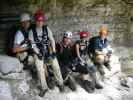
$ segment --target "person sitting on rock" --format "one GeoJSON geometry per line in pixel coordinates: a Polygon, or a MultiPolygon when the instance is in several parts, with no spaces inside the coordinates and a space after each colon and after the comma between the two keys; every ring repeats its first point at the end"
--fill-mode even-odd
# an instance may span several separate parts
{"type": "Polygon", "coordinates": [[[87,39],[88,41],[89,33],[87,32],[84,31],[80,32],[80,40],[79,40],[75,43],[75,47],[74,49],[75,53],[74,58],[75,56],[74,60],[75,64],[74,62],[75,70],[73,71],[79,72],[81,76],[81,80],[82,80],[81,84],[86,91],[90,93],[91,93],[92,91],[93,93],[95,88],[100,89],[102,89],[103,88],[98,81],[96,77],[96,68],[92,62],[91,61],[88,54],[88,44],[87,39]],[[92,80],[93,81],[89,81],[87,75],[88,77],[88,73],[89,74],[92,80]]]}
{"type": "Polygon", "coordinates": [[[15,52],[16,56],[17,57],[18,57],[20,61],[21,62],[25,65],[23,66],[27,66],[27,65],[32,63],[32,60],[33,62],[31,55],[32,57],[32,51],[31,42],[30,42],[28,37],[29,33],[30,25],[31,23],[30,22],[31,18],[30,20],[30,15],[27,13],[23,13],[20,17],[21,26],[15,34],[14,41],[14,45],[12,50],[14,54],[15,52]]]}
{"type": "Polygon", "coordinates": [[[76,86],[75,81],[72,75],[71,76],[71,72],[72,72],[70,68],[72,63],[73,57],[71,48],[72,46],[72,32],[68,31],[66,31],[63,36],[63,40],[55,45],[58,45],[56,46],[57,50],[58,59],[60,66],[64,81],[64,84],[68,86],[68,88],[69,86],[71,90],[74,91],[76,90],[76,86]]]}
{"type": "Polygon", "coordinates": [[[112,53],[111,47],[110,49],[109,46],[107,38],[108,32],[108,31],[107,27],[102,26],[99,33],[99,36],[92,37],[89,42],[90,55],[95,65],[97,65],[97,69],[99,70],[100,74],[104,76],[105,73],[103,67],[101,66],[105,65],[105,67],[109,69],[110,70],[111,70],[110,63],[110,57],[112,53]]]}
{"type": "Polygon", "coordinates": [[[56,55],[55,41],[53,37],[53,35],[49,27],[45,25],[44,26],[45,15],[43,11],[42,10],[38,10],[34,15],[35,25],[33,25],[29,33],[29,38],[32,44],[32,49],[33,47],[34,53],[35,67],[36,67],[39,80],[41,84],[41,90],[39,95],[41,96],[45,96],[44,95],[49,88],[48,89],[48,85],[46,81],[46,77],[49,77],[47,73],[48,65],[50,65],[51,66],[53,71],[52,71],[57,82],[58,88],[59,86],[60,91],[64,91],[63,84],[63,80],[60,69],[57,59],[55,53],[56,55]]]}

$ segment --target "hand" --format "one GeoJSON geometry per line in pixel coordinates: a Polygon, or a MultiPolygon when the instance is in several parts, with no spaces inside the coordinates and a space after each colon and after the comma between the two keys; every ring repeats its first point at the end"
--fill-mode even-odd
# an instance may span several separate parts
{"type": "Polygon", "coordinates": [[[80,64],[84,66],[86,63],[83,59],[80,59],[80,64]]]}
{"type": "Polygon", "coordinates": [[[89,65],[88,68],[91,73],[97,72],[96,71],[96,66],[93,65],[89,65]]]}
{"type": "Polygon", "coordinates": [[[109,50],[108,53],[108,55],[112,55],[112,50],[109,50]]]}
{"type": "Polygon", "coordinates": [[[105,48],[101,51],[105,54],[109,53],[108,52],[108,49],[106,48],[105,48]]]}
{"type": "Polygon", "coordinates": [[[96,52],[95,50],[96,55],[106,55],[101,51],[96,50],[96,52]]]}
{"type": "Polygon", "coordinates": [[[27,43],[31,41],[29,39],[25,39],[25,43],[27,44],[29,44],[27,43]]]}
{"type": "Polygon", "coordinates": [[[56,53],[54,51],[52,54],[53,57],[56,57],[56,53]]]}
{"type": "Polygon", "coordinates": [[[51,54],[50,54],[48,58],[55,58],[56,57],[56,53],[55,52],[51,54]]]}
{"type": "Polygon", "coordinates": [[[34,52],[32,48],[28,48],[27,51],[29,54],[33,54],[34,52]]]}
{"type": "Polygon", "coordinates": [[[40,54],[36,54],[39,59],[42,60],[43,56],[39,53],[40,54]]]}

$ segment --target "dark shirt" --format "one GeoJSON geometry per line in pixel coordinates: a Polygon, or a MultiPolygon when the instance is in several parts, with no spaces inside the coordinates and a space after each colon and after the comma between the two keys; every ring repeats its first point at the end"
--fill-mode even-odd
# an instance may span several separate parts
{"type": "Polygon", "coordinates": [[[105,38],[103,41],[100,36],[98,36],[95,38],[94,45],[94,50],[98,50],[101,51],[105,48],[106,48],[108,44],[108,40],[105,38]]]}
{"type": "MultiPolygon", "coordinates": [[[[77,41],[76,44],[77,45],[79,45],[79,52],[81,57],[84,56],[88,55],[87,54],[87,46],[86,42],[77,41]]],[[[76,51],[75,50],[75,52],[76,52],[76,51]]],[[[77,56],[76,55],[76,57],[77,57],[77,56]]]]}
{"type": "Polygon", "coordinates": [[[71,63],[73,58],[72,51],[70,46],[64,46],[63,43],[61,43],[57,46],[59,46],[57,51],[59,63],[64,66],[65,65],[66,66],[71,63]]]}

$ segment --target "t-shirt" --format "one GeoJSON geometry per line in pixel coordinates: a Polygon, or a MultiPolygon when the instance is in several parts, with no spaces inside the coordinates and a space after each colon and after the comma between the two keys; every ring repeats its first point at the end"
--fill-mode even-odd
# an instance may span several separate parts
{"type": "MultiPolygon", "coordinates": [[[[39,53],[39,49],[36,44],[34,40],[33,34],[33,30],[30,30],[29,33],[29,39],[31,40],[32,46],[32,47],[36,53],[39,53]]],[[[48,35],[48,37],[50,41],[53,46],[53,49],[55,49],[55,40],[54,40],[52,32],[49,28],[50,27],[47,27],[48,35]]],[[[39,40],[42,40],[43,30],[42,28],[36,28],[37,35],[39,40]]]]}
{"type": "Polygon", "coordinates": [[[108,42],[106,38],[105,39],[101,39],[100,36],[98,36],[95,41],[94,44],[94,49],[97,50],[101,51],[105,48],[107,47],[108,42]]]}
{"type": "MultiPolygon", "coordinates": [[[[16,46],[21,44],[22,40],[23,42],[25,38],[24,37],[23,32],[22,34],[21,30],[18,30],[15,35],[14,43],[14,47],[16,47],[16,46]]],[[[22,47],[27,47],[27,44],[23,44],[23,45],[20,46],[22,47]]]]}
{"type": "Polygon", "coordinates": [[[89,41],[89,43],[88,47],[89,53],[90,53],[94,54],[95,52],[95,50],[97,50],[101,51],[108,46],[108,40],[106,39],[103,40],[99,37],[101,36],[94,36],[96,37],[92,37],[89,41]]]}
{"type": "Polygon", "coordinates": [[[70,64],[72,62],[73,58],[72,53],[71,46],[67,45],[69,46],[64,46],[62,42],[59,44],[58,45],[58,50],[57,51],[59,63],[62,65],[60,66],[66,66],[70,64]]]}

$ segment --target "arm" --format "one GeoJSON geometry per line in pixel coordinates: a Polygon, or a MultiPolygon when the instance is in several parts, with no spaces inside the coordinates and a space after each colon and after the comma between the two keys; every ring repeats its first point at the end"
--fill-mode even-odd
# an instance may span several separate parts
{"type": "Polygon", "coordinates": [[[79,44],[76,44],[76,48],[74,49],[76,49],[76,53],[79,60],[83,63],[85,63],[85,61],[81,58],[79,48],[80,50],[79,44]]]}
{"type": "Polygon", "coordinates": [[[48,36],[50,41],[52,52],[56,52],[55,46],[55,42],[52,31],[47,27],[48,31],[48,36]]]}
{"type": "Polygon", "coordinates": [[[96,56],[97,55],[104,55],[106,54],[102,51],[103,49],[100,43],[100,40],[97,38],[94,43],[94,48],[96,56]]]}
{"type": "Polygon", "coordinates": [[[78,58],[82,58],[80,56],[79,48],[79,45],[77,43],[76,45],[76,49],[75,47],[76,53],[78,58]]]}
{"type": "Polygon", "coordinates": [[[16,45],[13,49],[13,53],[17,53],[22,52],[27,50],[27,48],[21,47],[21,46],[16,44],[16,45]]]}
{"type": "Polygon", "coordinates": [[[14,42],[13,53],[17,53],[25,51],[28,49],[26,44],[21,45],[21,42],[24,41],[24,37],[22,33],[20,32],[22,31],[17,31],[15,37],[14,42]]]}

